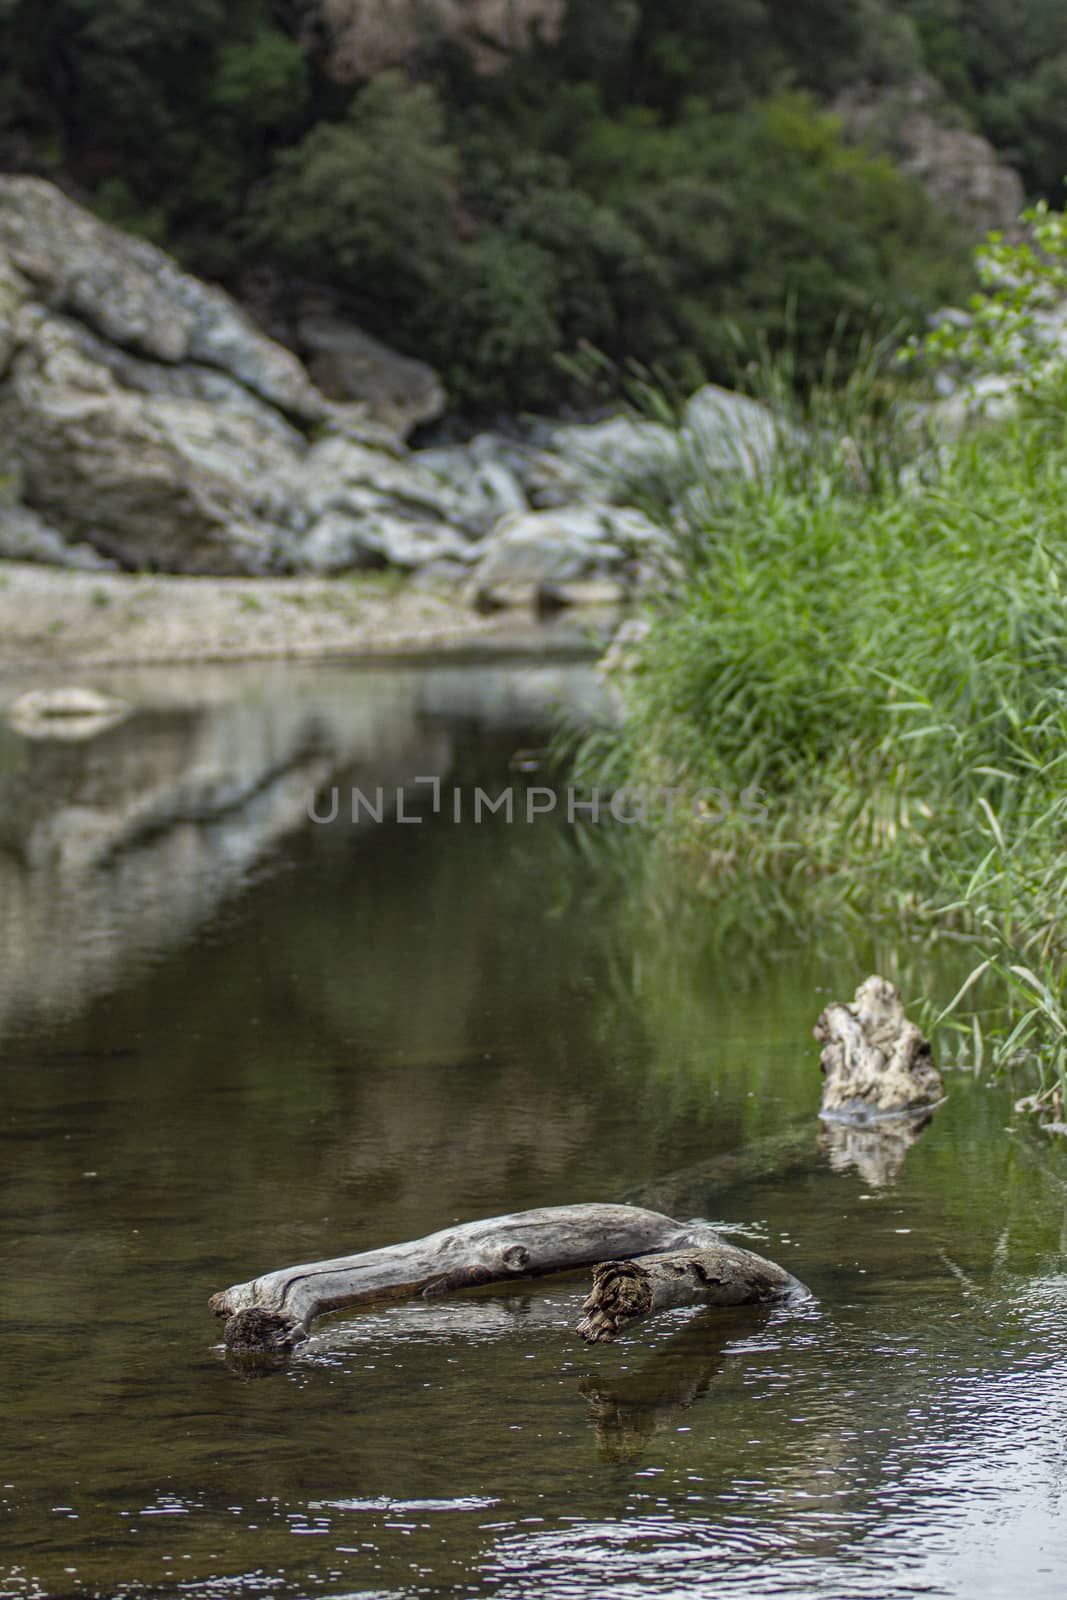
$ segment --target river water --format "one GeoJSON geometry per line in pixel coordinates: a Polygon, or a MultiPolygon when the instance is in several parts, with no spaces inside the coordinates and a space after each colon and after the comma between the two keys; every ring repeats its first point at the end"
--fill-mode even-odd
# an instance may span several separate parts
{"type": "Polygon", "coordinates": [[[0,1596],[674,1596],[1062,1596],[1067,1555],[1067,1274],[1067,1163],[1012,1113],[1012,1093],[952,1073],[948,1101],[912,1149],[890,1162],[818,1144],[815,1014],[876,966],[916,995],[948,996],[962,960],[913,945],[799,944],[634,890],[603,827],[433,814],[430,775],[463,792],[515,785],[547,783],[542,744],[559,707],[585,717],[600,693],[587,666],[525,664],[114,672],[94,681],[131,701],[136,714],[87,738],[35,737],[0,723],[0,1428],[0,1596]],[[584,1275],[325,1319],[284,1371],[258,1378],[227,1366],[205,1304],[211,1292],[273,1267],[413,1237],[452,1222],[536,1205],[637,1196],[721,1223],[804,1279],[812,1299],[781,1310],[670,1315],[592,1351],[575,1339],[584,1275]],[[309,821],[308,798],[383,787],[383,820],[309,821]]]}

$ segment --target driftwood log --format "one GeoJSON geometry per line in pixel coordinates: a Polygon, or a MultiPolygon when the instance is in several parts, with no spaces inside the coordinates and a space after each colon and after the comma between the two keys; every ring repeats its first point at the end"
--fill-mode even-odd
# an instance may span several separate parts
{"type": "Polygon", "coordinates": [[[303,1340],[317,1316],[385,1299],[439,1295],[469,1287],[589,1267],[610,1257],[612,1269],[633,1268],[635,1256],[678,1265],[654,1268],[657,1288],[640,1311],[636,1295],[626,1302],[632,1309],[616,1318],[616,1326],[669,1305],[754,1303],[793,1286],[795,1281],[780,1268],[728,1243],[704,1224],[685,1225],[663,1215],[629,1206],[592,1204],[539,1209],[464,1224],[416,1240],[355,1255],[286,1268],[215,1294],[209,1303],[214,1315],[226,1319],[224,1338],[229,1350],[240,1353],[283,1353],[303,1340]]]}
{"type": "Polygon", "coordinates": [[[823,1078],[819,1128],[810,1120],[633,1189],[624,1196],[630,1203],[681,1215],[713,1214],[723,1196],[749,1185],[762,1185],[828,1169],[839,1174],[853,1169],[871,1187],[887,1187],[898,1178],[907,1154],[945,1097],[928,1041],[906,1015],[898,990],[888,981],[873,975],[860,984],[852,1003],[836,1002],[826,1007],[815,1025],[815,1038],[823,1045],[820,1062],[823,1078]]]}
{"type": "Polygon", "coordinates": [[[576,1330],[587,1343],[612,1342],[628,1324],[649,1315],[683,1306],[731,1306],[768,1301],[795,1287],[795,1279],[774,1263],[719,1239],[715,1244],[696,1249],[675,1250],[648,1255],[640,1259],[601,1262],[594,1269],[592,1291],[583,1307],[584,1315],[576,1330]]]}
{"type": "MultiPolygon", "coordinates": [[[[236,1355],[280,1355],[303,1340],[317,1316],[385,1299],[441,1295],[455,1290],[595,1266],[594,1281],[578,1331],[587,1342],[608,1342],[637,1319],[678,1306],[726,1306],[764,1302],[800,1287],[781,1267],[727,1242],[705,1223],[684,1224],[640,1206],[604,1204],[546,1208],[464,1224],[407,1243],[276,1271],[211,1297],[211,1311],[225,1320],[225,1345],[236,1355]]],[[[819,1145],[837,1171],[854,1165],[872,1183],[893,1181],[909,1147],[945,1095],[927,1040],[906,1015],[897,989],[875,975],[858,987],[853,1003],[826,1006],[815,1027],[824,1078],[819,1145]]],[[[774,1147],[778,1165],[806,1165],[811,1156],[808,1137],[789,1130],[774,1147]]],[[[767,1151],[742,1153],[734,1181],[767,1168],[767,1151]]],[[[710,1175],[699,1167],[655,1187],[681,1191],[710,1175]]]]}

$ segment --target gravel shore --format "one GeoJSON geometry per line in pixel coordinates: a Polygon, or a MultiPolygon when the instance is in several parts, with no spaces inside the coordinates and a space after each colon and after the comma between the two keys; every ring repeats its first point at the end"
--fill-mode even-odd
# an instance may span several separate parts
{"type": "Polygon", "coordinates": [[[0,669],[280,658],[371,657],[473,651],[500,652],[581,649],[584,640],[604,637],[608,619],[604,611],[571,612],[552,625],[536,624],[531,614],[520,610],[483,618],[455,594],[422,589],[391,576],[365,575],[349,578],[246,579],[87,573],[5,561],[0,564],[0,669]]]}

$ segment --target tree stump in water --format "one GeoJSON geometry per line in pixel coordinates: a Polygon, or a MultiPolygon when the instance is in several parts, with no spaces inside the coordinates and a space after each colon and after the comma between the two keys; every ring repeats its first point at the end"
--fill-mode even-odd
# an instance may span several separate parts
{"type": "Polygon", "coordinates": [[[917,1026],[908,1020],[897,988],[882,978],[871,975],[857,990],[852,1004],[834,1003],[823,1009],[814,1029],[815,1037],[822,1045],[821,1066],[824,1077],[821,1116],[861,1123],[880,1118],[926,1114],[945,1097],[942,1081],[932,1058],[931,1047],[917,1026]]]}

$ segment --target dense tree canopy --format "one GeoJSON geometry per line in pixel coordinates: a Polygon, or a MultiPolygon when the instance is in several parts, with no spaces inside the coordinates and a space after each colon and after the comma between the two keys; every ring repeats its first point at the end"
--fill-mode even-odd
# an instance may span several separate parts
{"type": "Polygon", "coordinates": [[[914,318],[961,282],[966,248],[913,185],[873,155],[845,147],[836,124],[817,108],[847,84],[894,82],[923,70],[940,77],[959,114],[1018,160],[1032,192],[1058,193],[1067,154],[1067,49],[1058,0],[1032,0],[1025,10],[999,0],[570,0],[560,37],[535,45],[494,76],[479,75],[461,48],[439,43],[368,83],[338,84],[306,24],[312,5],[253,0],[0,0],[0,161],[66,176],[112,218],[162,238],[196,269],[236,282],[245,264],[266,259],[294,277],[326,284],[371,331],[438,364],[461,406],[476,412],[558,403],[565,383],[555,358],[590,345],[612,358],[662,366],[682,383],[730,375],[731,363],[760,336],[782,337],[790,310],[801,363],[814,364],[845,312],[852,327],[914,318]]]}

